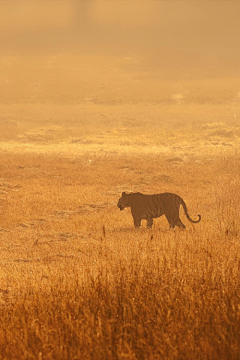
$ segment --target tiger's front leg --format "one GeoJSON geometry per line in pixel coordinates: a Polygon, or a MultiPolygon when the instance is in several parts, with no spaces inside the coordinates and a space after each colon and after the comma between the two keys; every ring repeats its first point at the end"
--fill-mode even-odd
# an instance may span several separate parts
{"type": "Polygon", "coordinates": [[[134,217],[133,220],[134,220],[134,224],[135,228],[139,228],[141,225],[141,218],[138,218],[134,217]]]}
{"type": "Polygon", "coordinates": [[[148,220],[147,218],[147,227],[151,229],[153,224],[153,218],[149,218],[148,220]]]}

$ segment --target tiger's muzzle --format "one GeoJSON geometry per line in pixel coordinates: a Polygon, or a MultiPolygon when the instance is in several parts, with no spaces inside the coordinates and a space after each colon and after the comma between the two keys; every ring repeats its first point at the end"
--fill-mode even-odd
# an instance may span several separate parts
{"type": "Polygon", "coordinates": [[[122,205],[118,203],[117,206],[120,210],[120,211],[124,210],[125,207],[122,205]]]}

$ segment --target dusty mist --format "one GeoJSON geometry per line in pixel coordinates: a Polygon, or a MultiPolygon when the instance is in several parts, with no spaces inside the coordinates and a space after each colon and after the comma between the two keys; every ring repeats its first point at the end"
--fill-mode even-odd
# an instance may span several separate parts
{"type": "Polygon", "coordinates": [[[1,209],[0,242],[1,265],[0,272],[0,357],[10,359],[194,359],[237,359],[239,355],[240,279],[239,173],[240,97],[240,27],[239,20],[240,4],[236,1],[48,1],[1,1],[0,62],[0,203],[1,209]],[[140,231],[134,230],[130,211],[119,212],[116,205],[122,191],[139,191],[148,194],[169,191],[181,195],[186,202],[191,217],[202,214],[202,222],[192,226],[181,211],[181,218],[187,227],[186,231],[169,231],[166,218],[155,219],[153,230],[146,230],[144,221],[140,231]]]}

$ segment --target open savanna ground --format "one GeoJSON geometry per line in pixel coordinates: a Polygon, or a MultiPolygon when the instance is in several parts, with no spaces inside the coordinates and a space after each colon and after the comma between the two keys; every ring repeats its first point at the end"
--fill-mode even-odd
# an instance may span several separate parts
{"type": "MultiPolygon", "coordinates": [[[[70,50],[45,49],[39,52],[22,54],[14,52],[0,56],[0,340],[0,359],[100,359],[135,359],[139,360],[178,359],[239,359],[240,347],[240,178],[240,94],[237,52],[221,51],[222,58],[210,50],[191,50],[165,48],[160,52],[155,52],[155,43],[149,51],[120,50],[102,51],[103,43],[98,42],[95,49],[70,54],[70,50]],[[140,229],[135,231],[130,210],[119,211],[116,204],[123,191],[141,192],[147,194],[170,192],[178,194],[185,200],[190,216],[196,220],[199,213],[203,217],[199,224],[189,223],[181,209],[181,218],[187,230],[171,230],[164,216],[154,221],[153,230],[148,230],[144,221],[140,229]]],[[[36,43],[37,31],[31,32],[32,46],[36,43]]],[[[75,40],[85,37],[84,32],[79,31],[75,40]]],[[[75,1],[74,5],[90,3],[75,1]]],[[[30,26],[36,23],[29,18],[30,26]]],[[[12,8],[7,8],[12,17],[12,8]]]]}
{"type": "Polygon", "coordinates": [[[205,121],[192,121],[203,115],[204,108],[199,105],[174,104],[156,107],[149,105],[118,107],[88,104],[70,107],[71,106],[16,105],[3,105],[0,151],[0,195],[1,217],[0,242],[0,357],[4,359],[238,359],[240,339],[240,253],[239,128],[237,122],[224,123],[224,106],[212,105],[205,109],[205,121]],[[190,223],[181,210],[181,218],[187,227],[185,231],[169,230],[166,218],[156,219],[152,230],[147,230],[145,222],[140,230],[134,230],[130,209],[120,212],[116,205],[122,191],[142,192],[148,194],[168,191],[179,194],[185,200],[191,217],[202,214],[202,221],[195,225],[190,223]],[[172,121],[163,122],[161,116],[172,121]],[[46,114],[52,118],[47,120],[46,114]]]}
{"type": "Polygon", "coordinates": [[[49,1],[15,0],[0,2],[0,298],[0,360],[240,360],[240,354],[240,61],[240,1],[164,1],[53,0],[49,1]],[[122,193],[131,191],[149,194],[168,192],[176,193],[184,199],[192,220],[200,213],[203,220],[196,224],[189,222],[181,208],[180,216],[187,230],[170,229],[164,216],[155,220],[152,230],[146,228],[146,220],[138,231],[134,227],[130,209],[118,210],[117,203],[122,193]]]}

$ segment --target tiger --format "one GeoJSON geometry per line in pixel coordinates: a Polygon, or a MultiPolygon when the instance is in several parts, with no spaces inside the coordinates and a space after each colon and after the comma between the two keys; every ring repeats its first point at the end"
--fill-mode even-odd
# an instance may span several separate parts
{"type": "Polygon", "coordinates": [[[135,228],[139,228],[141,225],[141,219],[147,219],[147,228],[152,228],[153,223],[153,219],[165,215],[168,221],[170,228],[175,228],[175,226],[180,228],[185,229],[186,227],[182,222],[179,216],[179,211],[180,205],[182,205],[186,216],[189,221],[193,223],[198,223],[201,219],[201,215],[198,215],[198,220],[192,220],[189,215],[187,209],[186,205],[183,199],[179,196],[173,193],[163,193],[150,195],[146,195],[139,192],[135,193],[130,193],[122,192],[122,196],[119,200],[117,205],[121,212],[123,210],[127,207],[130,207],[134,223],[135,228]]]}

